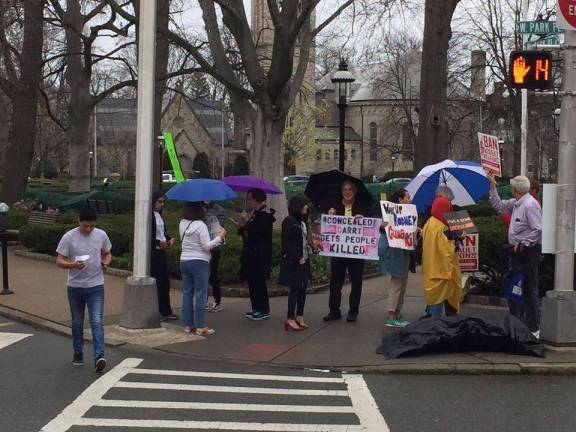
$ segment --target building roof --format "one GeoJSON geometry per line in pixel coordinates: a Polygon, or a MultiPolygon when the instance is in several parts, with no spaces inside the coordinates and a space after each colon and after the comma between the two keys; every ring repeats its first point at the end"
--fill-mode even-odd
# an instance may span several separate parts
{"type": "MultiPolygon", "coordinates": [[[[106,98],[99,103],[96,108],[96,112],[98,132],[98,137],[104,144],[122,139],[126,139],[127,136],[136,135],[137,113],[137,99],[133,98],[106,98]]],[[[186,98],[187,103],[207,130],[216,145],[220,146],[222,142],[222,117],[221,110],[222,102],[214,100],[201,100],[193,101],[186,98]]],[[[228,145],[228,137],[224,129],[224,145],[228,145]]],[[[168,105],[168,98],[163,101],[163,109],[168,105]]]]}
{"type": "MultiPolygon", "coordinates": [[[[374,63],[361,67],[351,68],[356,80],[351,87],[350,103],[397,101],[403,99],[418,100],[420,90],[421,60],[422,54],[420,50],[412,49],[406,51],[401,61],[402,72],[402,82],[398,84],[398,79],[385,63],[374,63]]],[[[472,90],[456,78],[448,82],[448,99],[457,100],[479,100],[480,96],[474,94],[472,90]]],[[[334,91],[334,86],[331,80],[332,72],[319,79],[316,90],[323,92],[328,91],[334,91]]]]}

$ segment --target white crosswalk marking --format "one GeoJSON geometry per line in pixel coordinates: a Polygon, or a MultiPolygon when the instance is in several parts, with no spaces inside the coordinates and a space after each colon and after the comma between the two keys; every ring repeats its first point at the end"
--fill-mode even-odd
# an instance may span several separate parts
{"type": "Polygon", "coordinates": [[[290,432],[389,432],[389,429],[361,375],[346,375],[335,377],[241,374],[148,369],[138,368],[142,359],[126,359],[91,385],[70,405],[58,416],[44,427],[40,432],[65,432],[74,427],[80,430],[84,427],[120,431],[124,428],[290,432]]]}
{"type": "Polygon", "coordinates": [[[32,336],[32,334],[19,333],[12,333],[0,332],[0,349],[2,349],[10,345],[20,341],[30,336],[32,336]]]}

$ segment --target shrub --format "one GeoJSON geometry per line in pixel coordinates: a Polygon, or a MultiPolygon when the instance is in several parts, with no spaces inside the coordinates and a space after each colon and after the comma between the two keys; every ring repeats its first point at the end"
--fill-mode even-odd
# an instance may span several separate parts
{"type": "Polygon", "coordinates": [[[8,214],[8,229],[15,230],[20,230],[22,226],[26,225],[29,217],[29,213],[27,211],[14,208],[11,208],[8,214]]]}
{"type": "Polygon", "coordinates": [[[20,232],[20,240],[23,245],[35,252],[53,255],[54,254],[60,240],[65,233],[74,227],[74,225],[56,224],[52,225],[36,224],[29,224],[21,227],[20,232]]]}

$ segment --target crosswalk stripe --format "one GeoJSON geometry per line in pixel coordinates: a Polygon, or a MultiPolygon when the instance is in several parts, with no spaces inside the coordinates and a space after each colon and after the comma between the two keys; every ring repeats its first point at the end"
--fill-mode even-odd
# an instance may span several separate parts
{"type": "Polygon", "coordinates": [[[132,374],[151,375],[178,376],[187,377],[196,377],[217,378],[232,379],[255,380],[263,380],[293,382],[329,383],[344,383],[344,378],[338,378],[311,377],[289,376],[270,375],[254,374],[242,374],[224,373],[206,372],[184,371],[149,369],[142,369],[134,368],[128,372],[132,374]]]}
{"type": "Polygon", "coordinates": [[[231,411],[253,411],[258,412],[262,411],[271,412],[290,412],[313,413],[349,413],[354,414],[354,409],[350,406],[316,406],[294,405],[278,405],[256,404],[216,403],[178,402],[145,401],[135,400],[115,400],[105,399],[97,402],[94,406],[105,407],[136,408],[167,409],[183,409],[206,410],[231,411]]]}
{"type": "Polygon", "coordinates": [[[80,421],[83,415],[98,401],[104,396],[116,382],[126,375],[126,368],[136,368],[143,360],[141,359],[130,358],[124,360],[117,366],[101,377],[93,383],[70,405],[66,408],[52,421],[42,428],[40,432],[65,432],[80,421]]]}
{"type": "Polygon", "coordinates": [[[139,420],[117,419],[93,418],[81,418],[75,424],[81,426],[112,427],[166,428],[177,429],[194,429],[245,431],[288,432],[353,432],[372,431],[372,429],[363,429],[362,426],[356,425],[318,424],[295,424],[273,423],[250,423],[228,422],[190,421],[158,420],[139,420]]]}
{"type": "Polygon", "coordinates": [[[10,345],[20,341],[30,336],[34,336],[32,334],[18,333],[12,333],[0,332],[0,349],[2,349],[10,345]]]}
{"type": "Polygon", "coordinates": [[[0,327],[3,327],[13,325],[16,323],[12,322],[3,322],[5,323],[0,323],[0,327]]]}
{"type": "Polygon", "coordinates": [[[244,387],[230,386],[219,386],[201,385],[179,384],[148,383],[120,381],[113,386],[122,388],[143,389],[173,390],[184,391],[199,391],[206,392],[229,393],[263,394],[286,395],[319,396],[348,396],[348,392],[341,390],[323,390],[301,389],[269,388],[244,387]]]}
{"type": "Polygon", "coordinates": [[[354,411],[359,419],[362,426],[368,431],[388,432],[390,431],[384,418],[366,383],[361,375],[354,374],[346,375],[342,376],[347,385],[354,411]]]}

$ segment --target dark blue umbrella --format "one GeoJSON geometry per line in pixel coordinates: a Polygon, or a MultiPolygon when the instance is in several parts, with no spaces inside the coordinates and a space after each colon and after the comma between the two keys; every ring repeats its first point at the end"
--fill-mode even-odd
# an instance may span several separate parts
{"type": "Polygon", "coordinates": [[[203,200],[218,201],[237,198],[237,194],[224,183],[220,180],[204,179],[190,179],[175,185],[166,193],[167,199],[192,202],[205,201],[203,200]]]}

